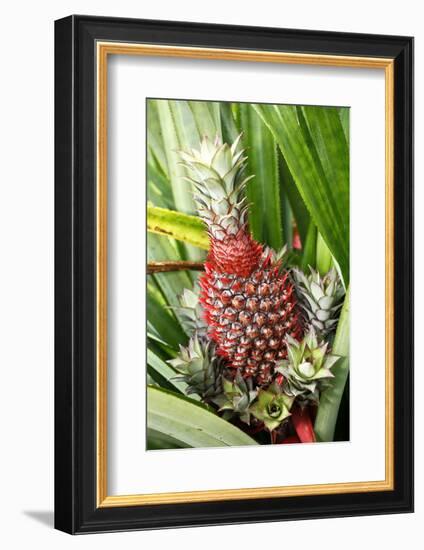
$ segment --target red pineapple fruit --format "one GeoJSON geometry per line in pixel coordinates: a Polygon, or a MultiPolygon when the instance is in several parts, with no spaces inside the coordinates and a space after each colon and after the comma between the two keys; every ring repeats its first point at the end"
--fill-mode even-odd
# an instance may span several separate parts
{"type": "Polygon", "coordinates": [[[243,177],[247,157],[243,156],[244,150],[237,151],[240,135],[231,147],[217,139],[213,143],[206,137],[202,140],[199,151],[180,152],[180,156],[190,175],[189,179],[195,188],[195,199],[199,215],[206,224],[210,240],[210,249],[205,265],[205,272],[200,278],[201,293],[200,299],[208,329],[208,337],[216,343],[217,353],[223,357],[229,369],[239,370],[245,378],[252,377],[258,386],[268,385],[273,380],[275,363],[286,356],[285,336],[289,334],[296,339],[301,338],[303,332],[293,284],[288,271],[282,271],[281,265],[274,252],[253,239],[248,230],[245,189],[248,178],[243,177]]]}

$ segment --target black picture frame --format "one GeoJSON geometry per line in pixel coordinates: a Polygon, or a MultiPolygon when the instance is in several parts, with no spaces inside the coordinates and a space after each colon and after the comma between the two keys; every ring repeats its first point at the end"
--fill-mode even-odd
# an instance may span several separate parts
{"type": "Polygon", "coordinates": [[[409,37],[234,26],[82,16],[73,15],[55,22],[55,395],[55,528],[72,534],[111,531],[257,522],[409,512],[413,510],[413,39],[409,37]],[[338,56],[383,57],[394,59],[394,156],[394,258],[395,296],[394,380],[395,402],[394,427],[394,490],[356,493],[192,503],[101,508],[96,505],[96,258],[96,160],[95,45],[98,40],[161,44],[326,54],[338,56]]]}

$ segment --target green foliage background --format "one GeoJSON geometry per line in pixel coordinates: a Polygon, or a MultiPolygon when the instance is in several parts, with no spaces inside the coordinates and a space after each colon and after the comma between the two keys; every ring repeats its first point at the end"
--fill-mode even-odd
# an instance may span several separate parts
{"type": "MultiPolygon", "coordinates": [[[[248,171],[256,176],[248,183],[249,225],[255,239],[278,250],[286,245],[289,251],[288,262],[307,271],[309,264],[324,274],[334,264],[348,290],[349,280],[349,108],[172,100],[147,100],[147,141],[148,261],[181,260],[201,261],[206,257],[207,239],[203,225],[197,218],[190,184],[184,179],[185,169],[179,162],[177,151],[197,147],[205,134],[212,139],[217,135],[230,144],[243,131],[242,145],[248,156],[248,171]],[[301,251],[292,247],[295,227],[302,243],[301,251]]],[[[186,397],[184,383],[175,380],[176,373],[165,361],[176,356],[179,344],[186,344],[188,339],[177,313],[172,307],[178,305],[178,295],[186,288],[192,288],[198,276],[197,272],[175,271],[149,275],[147,282],[148,397],[147,444],[149,449],[257,444],[254,440],[193,397],[186,397]]],[[[333,347],[335,353],[343,357],[334,370],[335,378],[331,387],[323,392],[314,427],[318,440],[347,439],[348,393],[345,388],[349,370],[349,292],[347,292],[333,347]],[[338,435],[336,429],[339,412],[344,422],[338,435]]]]}

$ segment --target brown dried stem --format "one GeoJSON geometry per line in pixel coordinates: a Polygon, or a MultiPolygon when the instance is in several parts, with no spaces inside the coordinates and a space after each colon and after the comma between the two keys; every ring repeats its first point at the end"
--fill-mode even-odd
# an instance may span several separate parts
{"type": "Polygon", "coordinates": [[[152,274],[156,273],[177,271],[184,270],[195,270],[200,271],[204,270],[204,262],[182,261],[159,261],[157,262],[149,262],[147,265],[147,274],[152,274]]]}

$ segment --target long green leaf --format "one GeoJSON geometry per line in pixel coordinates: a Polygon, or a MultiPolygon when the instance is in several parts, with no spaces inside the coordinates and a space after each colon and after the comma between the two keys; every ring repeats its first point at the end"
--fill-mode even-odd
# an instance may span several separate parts
{"type": "Polygon", "coordinates": [[[170,183],[167,177],[163,174],[154,157],[149,155],[147,174],[147,178],[148,200],[158,206],[170,209],[174,209],[174,203],[172,193],[170,189],[170,183]]]}
{"type": "Polygon", "coordinates": [[[293,179],[293,177],[280,150],[278,155],[279,159],[280,183],[283,194],[287,195],[291,208],[299,233],[302,245],[304,247],[310,225],[310,214],[301,196],[293,179]]]}
{"type": "MultiPolygon", "coordinates": [[[[331,183],[338,188],[339,193],[348,193],[349,189],[348,186],[338,186],[338,180],[342,178],[348,181],[349,173],[349,153],[345,134],[343,128],[338,109],[330,107],[304,107],[297,107],[298,113],[301,111],[304,117],[318,152],[320,161],[324,169],[325,173],[329,178],[331,183]]],[[[344,196],[343,201],[348,206],[348,196],[344,196]]]]}
{"type": "Polygon", "coordinates": [[[147,387],[147,424],[148,428],[158,434],[163,434],[163,437],[170,437],[186,446],[193,447],[210,447],[252,445],[258,445],[255,441],[242,431],[203,406],[190,399],[165,390],[154,387],[147,387]]]}
{"type": "Polygon", "coordinates": [[[220,102],[220,110],[223,141],[227,143],[233,143],[236,139],[240,132],[234,115],[232,104],[228,102],[220,102]]]}
{"type": "Polygon", "coordinates": [[[292,250],[293,246],[294,224],[294,218],[289,199],[287,194],[286,189],[280,186],[280,208],[282,220],[282,234],[288,251],[292,250]]]}
{"type": "Polygon", "coordinates": [[[349,151],[345,133],[339,114],[339,109],[330,107],[298,107],[298,117],[302,113],[306,122],[317,151],[321,163],[328,181],[333,190],[328,199],[335,213],[341,214],[340,220],[348,237],[349,234],[349,151]]]}
{"type": "Polygon", "coordinates": [[[319,107],[305,107],[300,110],[293,106],[262,105],[254,106],[275,137],[298,189],[317,227],[340,266],[346,283],[349,279],[349,175],[346,171],[347,146],[344,132],[337,112],[326,114],[322,113],[327,108],[319,107]]]}
{"type": "Polygon", "coordinates": [[[147,347],[164,360],[172,359],[176,357],[177,353],[176,349],[171,347],[165,340],[158,335],[155,328],[147,321],[148,326],[147,329],[147,347]]]}
{"type": "Polygon", "coordinates": [[[317,269],[322,276],[326,274],[330,270],[332,263],[332,255],[330,251],[320,233],[319,232],[317,236],[316,251],[316,265],[317,269]]]}
{"type": "Polygon", "coordinates": [[[168,176],[168,166],[164,143],[162,136],[162,131],[157,106],[157,100],[147,100],[147,142],[149,162],[154,159],[164,174],[168,176]]]}
{"type": "Polygon", "coordinates": [[[188,448],[189,446],[167,435],[148,428],[147,431],[147,449],[150,450],[176,449],[179,448],[188,448]]]}
{"type": "Polygon", "coordinates": [[[169,103],[175,127],[180,148],[185,150],[191,148],[197,148],[199,144],[200,138],[198,129],[192,109],[187,101],[173,100],[169,102],[169,103]]]}
{"type": "Polygon", "coordinates": [[[349,126],[350,108],[344,107],[339,109],[339,115],[343,129],[345,134],[346,142],[349,143],[349,126]]]}
{"type": "Polygon", "coordinates": [[[256,176],[247,184],[246,192],[249,204],[249,225],[254,237],[261,242],[265,243],[277,250],[283,246],[284,242],[277,153],[277,147],[273,136],[261,119],[249,104],[240,104],[241,125],[243,129],[243,146],[247,149],[249,174],[256,176]]]}
{"type": "Polygon", "coordinates": [[[316,268],[317,236],[317,229],[314,223],[312,221],[309,226],[308,232],[305,240],[303,246],[303,253],[302,257],[301,266],[302,270],[309,273],[309,267],[316,268]]]}
{"type": "Polygon", "coordinates": [[[156,100],[156,104],[159,117],[163,142],[168,168],[168,174],[170,181],[175,205],[178,211],[187,213],[194,212],[195,208],[193,199],[191,193],[191,187],[188,182],[184,179],[187,174],[183,166],[179,165],[179,160],[178,152],[181,148],[179,137],[177,133],[169,100],[156,100]]]}
{"type": "Polygon", "coordinates": [[[154,280],[149,280],[147,287],[147,309],[148,329],[154,329],[151,331],[157,334],[173,349],[178,349],[179,344],[186,344],[187,337],[176,317],[171,309],[167,308],[166,304],[154,280]]]}
{"type": "MultiPolygon", "coordinates": [[[[205,250],[209,250],[209,239],[203,221],[199,218],[195,216],[189,215],[179,212],[148,205],[147,210],[147,225],[148,231],[170,237],[193,245],[205,250]]],[[[161,258],[165,260],[170,258],[161,258]]]]}
{"type": "Polygon", "coordinates": [[[345,298],[338,325],[333,347],[332,353],[341,357],[332,370],[335,377],[331,380],[331,385],[322,393],[314,427],[315,432],[319,441],[332,441],[333,439],[339,408],[349,371],[349,341],[350,337],[349,330],[349,312],[350,294],[348,289],[345,298]]]}
{"type": "Polygon", "coordinates": [[[222,137],[221,128],[221,124],[219,112],[219,105],[217,102],[197,101],[189,101],[188,103],[193,113],[199,135],[201,140],[204,136],[208,136],[213,141],[217,135],[220,139],[222,137]]]}

